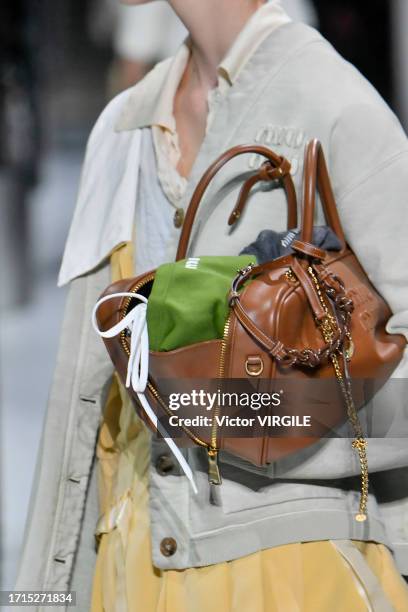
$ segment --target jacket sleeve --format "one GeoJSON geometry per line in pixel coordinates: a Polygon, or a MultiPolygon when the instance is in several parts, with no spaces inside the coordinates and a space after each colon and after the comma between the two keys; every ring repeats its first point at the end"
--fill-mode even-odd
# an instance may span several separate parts
{"type": "MultiPolygon", "coordinates": [[[[406,237],[408,226],[408,140],[396,117],[382,101],[374,105],[353,106],[345,110],[333,129],[329,166],[334,186],[337,203],[346,238],[365,270],[370,280],[389,305],[392,313],[386,329],[390,333],[400,333],[408,339],[408,243],[406,237]]],[[[406,395],[402,391],[406,380],[392,384],[393,399],[398,386],[400,390],[398,406],[394,406],[397,418],[401,416],[400,426],[408,430],[406,395]]],[[[402,361],[393,374],[393,378],[408,379],[408,352],[406,348],[402,361]]],[[[385,401],[387,392],[379,395],[385,401]]]]}
{"type": "Polygon", "coordinates": [[[330,151],[329,166],[339,211],[347,240],[365,269],[371,281],[389,304],[394,315],[389,323],[389,331],[398,331],[408,336],[408,272],[406,264],[408,252],[406,233],[408,225],[408,209],[407,205],[408,191],[408,140],[398,121],[384,103],[373,105],[353,106],[345,109],[333,128],[330,151]]]}
{"type": "MultiPolygon", "coordinates": [[[[345,109],[333,129],[329,164],[339,212],[347,240],[376,288],[390,306],[392,313],[387,325],[387,332],[403,334],[408,340],[408,140],[396,117],[382,102],[377,101],[371,105],[355,106],[345,109]]],[[[371,474],[372,487],[380,504],[382,514],[400,571],[408,575],[408,386],[408,348],[392,377],[374,399],[374,413],[381,419],[387,415],[389,429],[386,438],[368,440],[369,465],[378,465],[377,473],[371,474]]]]}

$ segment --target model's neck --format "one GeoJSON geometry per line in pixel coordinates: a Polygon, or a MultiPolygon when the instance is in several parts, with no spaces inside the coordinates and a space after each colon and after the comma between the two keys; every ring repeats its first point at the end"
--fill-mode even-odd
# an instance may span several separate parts
{"type": "Polygon", "coordinates": [[[267,0],[168,0],[190,33],[191,47],[191,71],[202,86],[213,87],[217,81],[217,67],[250,17],[267,0]]]}

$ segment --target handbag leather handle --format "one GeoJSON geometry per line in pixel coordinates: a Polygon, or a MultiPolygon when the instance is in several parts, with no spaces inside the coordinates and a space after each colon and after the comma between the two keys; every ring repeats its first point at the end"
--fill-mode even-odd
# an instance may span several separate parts
{"type": "Polygon", "coordinates": [[[344,250],[346,243],[344,234],[338,213],[333,191],[321,143],[318,139],[313,139],[307,144],[305,152],[303,198],[301,232],[301,241],[309,244],[312,242],[314,215],[316,200],[316,193],[319,192],[326,221],[339,239],[344,250]]]}
{"type": "Polygon", "coordinates": [[[288,206],[288,230],[297,226],[297,201],[295,189],[290,171],[290,163],[283,157],[279,156],[266,147],[259,145],[239,145],[228,150],[215,160],[203,175],[194,192],[188,207],[179,242],[176,257],[176,261],[183,259],[186,255],[192,228],[199,205],[205,192],[211,181],[218,172],[228,161],[242,154],[253,153],[261,155],[267,159],[266,163],[262,165],[258,172],[245,182],[241,190],[237,203],[229,220],[230,225],[240,216],[252,186],[258,181],[281,179],[286,193],[288,206]]]}

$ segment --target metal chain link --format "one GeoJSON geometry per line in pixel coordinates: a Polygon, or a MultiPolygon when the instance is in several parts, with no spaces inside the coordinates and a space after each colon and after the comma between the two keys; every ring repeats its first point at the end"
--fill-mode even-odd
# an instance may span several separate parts
{"type": "MultiPolygon", "coordinates": [[[[367,453],[366,452],[367,444],[357,412],[351,390],[351,385],[348,377],[343,375],[338,354],[333,352],[330,357],[334,370],[346,404],[348,418],[353,428],[355,437],[352,443],[352,447],[357,451],[359,458],[361,474],[361,489],[359,507],[359,511],[355,518],[358,522],[364,522],[367,518],[367,506],[369,485],[367,453]]],[[[308,271],[315,285],[318,296],[326,316],[319,325],[324,339],[326,343],[330,343],[333,336],[338,328],[338,324],[335,318],[330,313],[322,292],[319,281],[312,267],[309,266],[308,271]]],[[[344,323],[348,322],[352,308],[351,300],[348,300],[347,308],[345,309],[346,315],[344,323]]],[[[347,336],[349,340],[349,346],[352,347],[352,340],[350,330],[347,329],[347,336]]],[[[340,353],[344,361],[346,358],[344,353],[340,353]]],[[[341,281],[336,278],[343,288],[341,281]]],[[[345,305],[347,301],[343,299],[345,305]]]]}

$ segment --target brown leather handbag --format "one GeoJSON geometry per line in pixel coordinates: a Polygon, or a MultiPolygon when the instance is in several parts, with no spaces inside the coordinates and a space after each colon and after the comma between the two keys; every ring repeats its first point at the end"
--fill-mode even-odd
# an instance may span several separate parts
{"type": "MultiPolygon", "coordinates": [[[[321,144],[315,139],[305,147],[304,184],[300,238],[292,243],[293,253],[261,265],[254,265],[238,272],[228,297],[230,311],[222,338],[195,344],[167,352],[149,352],[149,377],[145,394],[152,409],[159,419],[172,413],[161,391],[159,382],[167,379],[231,381],[237,379],[249,381],[252,389],[263,383],[271,390],[289,390],[279,410],[287,416],[302,416],[305,410],[304,385],[314,382],[321,387],[319,399],[306,403],[312,424],[307,430],[295,424],[283,435],[273,435],[268,424],[255,435],[244,437],[226,435],[214,419],[210,427],[182,427],[188,441],[204,447],[208,452],[210,482],[218,485],[221,481],[217,460],[219,451],[227,451],[260,467],[310,445],[349,419],[353,429],[353,446],[360,460],[362,483],[358,520],[365,520],[368,489],[368,475],[365,438],[356,412],[389,377],[401,359],[406,340],[403,336],[386,334],[385,326],[391,314],[389,307],[374,288],[345,239],[338,214],[321,144]],[[311,244],[317,191],[320,197],[327,223],[343,245],[339,252],[325,251],[311,244]],[[366,385],[367,379],[375,383],[366,385]]],[[[288,228],[297,227],[296,197],[288,161],[263,147],[241,146],[227,151],[211,165],[197,186],[187,211],[177,253],[177,260],[185,258],[192,227],[198,207],[209,183],[221,167],[235,156],[250,152],[265,156],[267,160],[256,173],[245,182],[229,220],[230,225],[242,215],[250,189],[259,180],[278,180],[286,191],[288,203],[288,228]]],[[[116,326],[139,301],[128,296],[109,299],[100,305],[97,315],[98,325],[103,330],[116,326]]],[[[121,378],[125,382],[130,349],[129,336],[124,329],[118,336],[105,339],[106,347],[121,378]]],[[[153,271],[136,278],[118,281],[106,289],[104,297],[120,292],[140,294],[148,298],[155,275],[153,271]]],[[[135,392],[130,390],[141,418],[152,425],[135,392]]],[[[213,415],[220,414],[221,406],[214,406],[213,415]]],[[[186,438],[177,441],[179,446],[185,445],[186,438]]]]}

